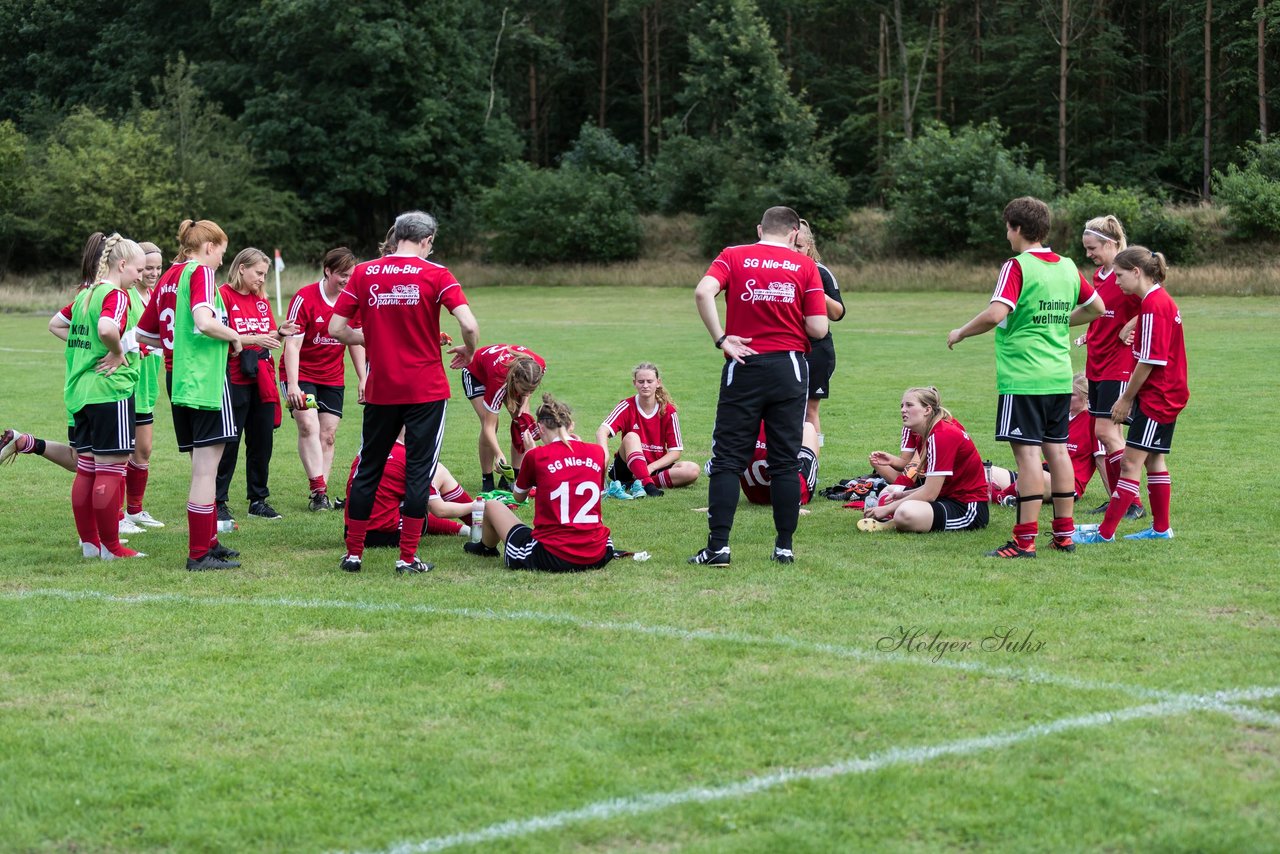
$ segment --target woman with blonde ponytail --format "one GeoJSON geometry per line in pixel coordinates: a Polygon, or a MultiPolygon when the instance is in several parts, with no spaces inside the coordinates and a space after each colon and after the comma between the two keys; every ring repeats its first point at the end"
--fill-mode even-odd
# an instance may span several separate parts
{"type": "Polygon", "coordinates": [[[902,424],[918,437],[921,457],[919,471],[923,481],[922,485],[900,492],[890,501],[865,511],[857,526],[862,531],[896,530],[914,532],[974,530],[986,527],[989,520],[989,489],[981,456],[970,438],[941,404],[939,392],[933,387],[908,388],[901,399],[902,424]]]}
{"type": "Polygon", "coordinates": [[[119,543],[119,511],[123,497],[126,465],[134,446],[136,412],[133,397],[139,369],[139,357],[126,332],[138,318],[126,290],[140,277],[146,260],[138,244],[115,233],[105,239],[93,284],[81,290],[72,306],[66,349],[65,406],[72,417],[71,444],[77,455],[77,467],[72,489],[72,509],[84,556],[108,560],[146,556],[119,543]]]}
{"type": "Polygon", "coordinates": [[[691,484],[698,479],[699,467],[696,462],[681,460],[682,444],[677,409],[661,379],[657,366],[650,362],[642,362],[633,369],[633,384],[636,394],[619,402],[597,431],[596,440],[608,454],[610,436],[621,436],[620,446],[609,470],[610,482],[606,494],[615,498],[625,499],[663,496],[663,488],[674,488],[691,484]]]}

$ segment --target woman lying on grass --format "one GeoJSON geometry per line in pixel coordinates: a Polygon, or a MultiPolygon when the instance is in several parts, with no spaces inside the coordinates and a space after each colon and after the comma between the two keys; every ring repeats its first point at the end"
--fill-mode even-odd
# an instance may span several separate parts
{"type": "Polygon", "coordinates": [[[972,530],[986,527],[989,520],[988,502],[989,490],[981,457],[969,436],[941,404],[937,388],[909,388],[903,395],[901,406],[903,424],[918,438],[921,460],[919,471],[924,480],[920,486],[904,490],[885,503],[865,511],[857,526],[861,531],[894,530],[915,532],[972,530]]]}

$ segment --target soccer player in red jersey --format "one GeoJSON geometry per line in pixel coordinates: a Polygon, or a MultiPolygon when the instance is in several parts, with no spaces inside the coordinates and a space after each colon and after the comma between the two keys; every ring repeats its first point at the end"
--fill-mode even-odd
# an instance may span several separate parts
{"type": "MultiPolygon", "coordinates": [[[[246,450],[246,488],[249,515],[267,519],[282,518],[266,500],[269,495],[268,480],[275,428],[280,422],[281,407],[275,364],[268,349],[259,345],[247,344],[237,353],[229,353],[227,368],[232,411],[239,438],[226,444],[218,469],[216,499],[220,510],[226,508],[231,480],[237,465],[241,436],[246,450]]],[[[231,264],[230,281],[220,287],[220,291],[231,327],[244,338],[255,336],[271,336],[281,342],[291,326],[279,330],[264,289],[270,258],[263,251],[250,247],[240,251],[231,264]]]]}
{"type": "MultiPolygon", "coordinates": [[[[1089,385],[1088,409],[1098,438],[1106,449],[1105,463],[1100,470],[1108,492],[1118,480],[1124,451],[1124,439],[1121,427],[1111,422],[1110,411],[1129,379],[1135,363],[1129,344],[1123,339],[1129,335],[1140,304],[1137,298],[1124,293],[1117,284],[1113,263],[1116,254],[1128,247],[1125,232],[1117,217],[1110,215],[1091,219],[1086,223],[1081,242],[1090,261],[1097,265],[1092,282],[1095,291],[1107,306],[1105,312],[1089,325],[1085,338],[1087,349],[1085,372],[1089,385]]],[[[1143,512],[1140,499],[1127,512],[1127,518],[1139,518],[1143,512]]],[[[1089,512],[1105,512],[1105,503],[1089,512]]]]}
{"type": "MultiPolygon", "coordinates": [[[[762,422],[751,463],[739,476],[741,491],[750,504],[769,505],[772,501],[772,482],[768,462],[767,438],[762,422]]],[[[808,505],[816,489],[818,477],[818,434],[812,423],[805,421],[799,459],[800,505],[808,505]]]]}
{"type": "Polygon", "coordinates": [[[1076,532],[1076,543],[1113,542],[1116,529],[1139,490],[1141,468],[1146,467],[1152,528],[1124,537],[1137,540],[1173,538],[1170,520],[1171,481],[1167,464],[1177,417],[1189,400],[1183,324],[1179,308],[1163,286],[1168,270],[1164,256],[1137,245],[1118,253],[1115,259],[1118,285],[1126,294],[1135,295],[1141,300],[1133,352],[1137,361],[1128,384],[1110,411],[1113,422],[1120,424],[1131,419],[1120,477],[1113,488],[1104,520],[1097,531],[1076,532]]]}
{"type": "MultiPolygon", "coordinates": [[[[365,548],[388,547],[399,547],[402,527],[401,506],[405,496],[405,448],[402,434],[390,451],[375,495],[374,504],[366,531],[365,548]]],[[[424,533],[428,535],[469,535],[469,528],[457,520],[470,517],[473,500],[459,484],[445,466],[438,464],[433,478],[424,533]]],[[[352,463],[347,483],[348,492],[360,462],[358,453],[352,463]]]]}
{"type": "Polygon", "coordinates": [[[765,426],[773,484],[771,491],[776,537],[771,559],[784,563],[794,563],[792,541],[799,514],[799,480],[789,475],[797,471],[809,385],[806,357],[812,338],[824,338],[829,329],[825,297],[815,261],[794,250],[801,220],[794,210],[779,206],[766,210],[758,227],[759,243],[724,248],[694,289],[698,312],[716,347],[724,352],[709,474],[709,533],[707,546],[689,559],[689,563],[725,566],[731,562],[729,540],[739,493],[739,476],[750,463],[761,420],[765,426]],[[726,321],[722,326],[714,299],[723,291],[726,299],[726,321]]]}
{"type": "MultiPolygon", "coordinates": [[[[345,373],[342,359],[348,351],[358,382],[357,402],[363,402],[367,368],[364,348],[357,345],[349,348],[328,333],[334,307],[356,264],[355,255],[344,246],[328,250],[322,262],[322,280],[300,288],[290,303],[286,319],[298,326],[297,332],[286,339],[283,360],[288,405],[298,430],[298,451],[308,482],[310,510],[314,512],[334,508],[327,491],[332,466],[337,430],[343,416],[345,395],[345,373]],[[308,408],[305,397],[308,393],[315,396],[315,409],[308,408]]],[[[352,320],[352,327],[358,327],[358,317],[352,320]]]]}
{"type": "Polygon", "coordinates": [[[458,322],[464,343],[449,350],[452,369],[468,365],[478,345],[478,326],[459,283],[446,267],[427,260],[433,249],[437,226],[435,218],[423,211],[409,211],[397,217],[394,228],[395,253],[356,266],[338,300],[328,327],[330,335],[346,344],[366,347],[369,368],[365,385],[365,407],[360,460],[348,497],[346,551],[339,568],[352,573],[361,570],[365,539],[377,489],[390,451],[403,428],[406,448],[406,484],[397,572],[422,573],[434,568],[417,556],[432,478],[437,463],[450,391],[440,352],[440,309],[447,309],[458,322]],[[362,328],[353,328],[350,322],[358,313],[362,328]]]}
{"type": "Polygon", "coordinates": [[[987,526],[989,519],[989,490],[981,456],[969,436],[941,404],[937,388],[909,388],[903,395],[901,409],[904,426],[917,436],[922,449],[920,471],[924,483],[897,494],[890,500],[864,511],[864,518],[858,522],[858,530],[869,531],[893,529],[910,532],[976,530],[987,526]]]}
{"type": "MultiPolygon", "coordinates": [[[[470,363],[462,371],[464,394],[471,402],[480,421],[478,449],[482,478],[482,492],[495,489],[493,474],[495,464],[501,469],[511,468],[518,471],[527,442],[537,437],[524,435],[533,421],[529,413],[529,399],[545,375],[546,363],[542,357],[525,347],[512,344],[493,344],[478,350],[470,363]],[[512,417],[512,458],[509,464],[502,453],[497,437],[498,415],[504,406],[512,417]]],[[[497,487],[506,489],[509,485],[504,477],[497,487]]]]}
{"type": "Polygon", "coordinates": [[[609,529],[601,522],[601,499],[605,473],[606,452],[600,445],[573,437],[572,410],[546,393],[537,414],[543,444],[528,451],[512,492],[520,501],[536,487],[533,529],[523,524],[501,501],[489,500],[485,506],[482,541],[463,545],[468,553],[496,558],[498,542],[504,542],[504,563],[508,568],[560,572],[573,572],[602,568],[615,557],[609,529]]]}
{"type": "MultiPolygon", "coordinates": [[[[609,478],[617,484],[615,497],[661,496],[664,489],[692,484],[698,478],[699,468],[695,462],[680,460],[683,448],[677,409],[661,380],[657,366],[649,362],[642,362],[633,369],[633,384],[637,394],[619,402],[597,431],[595,440],[608,452],[609,437],[621,435],[620,447],[611,464],[609,478]]],[[[611,481],[610,490],[616,489],[611,481]]]]}

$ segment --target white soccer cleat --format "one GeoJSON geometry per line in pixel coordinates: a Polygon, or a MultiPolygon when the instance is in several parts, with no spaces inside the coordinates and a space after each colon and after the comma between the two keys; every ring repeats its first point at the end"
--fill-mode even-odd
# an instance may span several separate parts
{"type": "Polygon", "coordinates": [[[135,523],[126,515],[119,523],[119,534],[123,535],[127,533],[131,535],[145,533],[146,529],[135,523]]]}
{"type": "Polygon", "coordinates": [[[99,558],[101,555],[101,550],[98,545],[82,541],[79,542],[82,549],[82,555],[86,558],[99,558]]]}
{"type": "Polygon", "coordinates": [[[126,518],[136,525],[146,528],[162,528],[166,525],[150,515],[148,511],[143,510],[135,514],[126,513],[126,518]]]}

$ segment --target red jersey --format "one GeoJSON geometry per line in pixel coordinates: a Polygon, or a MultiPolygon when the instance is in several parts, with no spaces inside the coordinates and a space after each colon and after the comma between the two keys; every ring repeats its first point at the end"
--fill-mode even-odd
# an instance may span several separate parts
{"type": "MultiPolygon", "coordinates": [[[[901,455],[905,460],[914,452],[920,449],[920,438],[915,432],[904,426],[901,449],[901,455]]],[[[951,422],[963,432],[967,432],[962,423],[953,417],[951,422]]]]}
{"type": "MultiPolygon", "coordinates": [[[[219,288],[228,316],[228,325],[238,333],[246,335],[266,334],[275,330],[276,323],[268,301],[265,297],[251,294],[242,294],[229,284],[224,284],[219,288]]],[[[231,383],[237,385],[257,385],[257,378],[249,378],[243,372],[238,354],[228,352],[228,378],[231,383]]],[[[269,353],[264,347],[246,347],[251,349],[269,353]]]]}
{"type": "MultiPolygon", "coordinates": [[[[317,282],[305,286],[296,293],[290,303],[286,318],[299,326],[299,332],[290,337],[302,339],[298,360],[298,381],[330,386],[345,386],[344,356],[347,346],[329,334],[329,323],[338,299],[331,303],[324,292],[322,283],[317,282]]],[[[361,328],[357,314],[350,322],[351,328],[361,328]]]]}
{"type": "Polygon", "coordinates": [[[793,351],[810,352],[810,341],[804,324],[807,316],[826,316],[825,294],[816,264],[806,256],[780,244],[760,243],[725,248],[713,262],[705,275],[714,278],[726,294],[726,330],[728,334],[751,339],[749,346],[759,353],[793,351]]]}
{"type": "Polygon", "coordinates": [[[533,448],[525,455],[515,485],[526,492],[536,485],[533,537],[556,556],[575,564],[590,565],[601,559],[611,533],[601,522],[601,497],[605,468],[605,453],[601,445],[574,439],[567,442],[557,440],[533,448]]]}
{"type": "MultiPolygon", "coordinates": [[[[112,319],[122,335],[127,329],[127,317],[130,304],[130,298],[126,292],[118,288],[115,288],[104,297],[100,316],[112,319]]],[[[74,301],[59,311],[55,316],[63,320],[68,327],[71,325],[71,319],[74,306],[74,301]]]]}
{"type": "Polygon", "coordinates": [[[485,388],[483,403],[490,412],[500,412],[506,397],[505,383],[512,363],[517,358],[522,356],[532,358],[545,372],[546,364],[543,358],[529,349],[519,345],[505,344],[494,344],[478,350],[467,367],[468,372],[485,388]]]}
{"type": "Polygon", "coordinates": [[[938,498],[945,498],[964,503],[989,501],[990,493],[981,456],[967,433],[957,422],[942,420],[935,425],[926,440],[921,475],[927,477],[940,475],[943,479],[938,498]]]}
{"type": "MultiPolygon", "coordinates": [[[[137,326],[139,330],[161,339],[166,372],[172,372],[174,333],[174,320],[177,309],[177,290],[179,280],[187,262],[174,263],[161,277],[152,292],[152,296],[137,326]]],[[[199,306],[207,306],[223,323],[227,320],[226,316],[218,314],[213,270],[200,264],[190,276],[190,305],[182,309],[194,312],[199,306]]]]}
{"type": "Polygon", "coordinates": [[[1136,296],[1125,294],[1117,284],[1114,268],[1104,275],[1101,268],[1094,272],[1093,287],[1106,306],[1104,313],[1089,325],[1086,335],[1087,354],[1085,368],[1086,378],[1093,381],[1128,381],[1134,362],[1130,347],[1122,342],[1119,337],[1120,330],[1138,313],[1140,301],[1136,296]]]}
{"type": "Polygon", "coordinates": [[[1095,458],[1100,455],[1105,456],[1105,447],[1097,440],[1095,430],[1095,419],[1084,410],[1070,417],[1067,448],[1073,467],[1076,496],[1082,496],[1097,467],[1095,458]]]}
{"type": "Polygon", "coordinates": [[[451,394],[444,370],[439,339],[441,306],[451,312],[467,302],[460,285],[444,266],[413,256],[389,255],[356,266],[333,311],[337,315],[351,319],[359,313],[364,332],[368,369],[366,376],[365,401],[371,404],[410,404],[447,400],[451,394]]]}
{"type": "Polygon", "coordinates": [[[1189,396],[1183,327],[1180,312],[1174,300],[1162,286],[1157,285],[1142,299],[1138,325],[1135,334],[1133,353],[1138,362],[1149,364],[1153,368],[1138,393],[1137,402],[1143,413],[1149,418],[1161,423],[1172,423],[1188,402],[1189,396]]]}
{"type": "MultiPolygon", "coordinates": [[[[762,422],[756,442],[753,458],[747,469],[740,476],[740,488],[747,499],[751,504],[766,505],[771,503],[771,481],[767,459],[767,448],[764,424],[762,422]]],[[[810,489],[803,472],[797,472],[801,485],[800,498],[801,505],[809,504],[811,497],[810,489]]]]}
{"type": "Polygon", "coordinates": [[[655,402],[654,409],[646,413],[641,407],[637,395],[621,401],[601,425],[609,430],[610,436],[634,432],[639,438],[646,462],[653,462],[672,450],[683,450],[677,411],[674,404],[667,405],[664,413],[659,417],[660,405],[655,402]]]}

